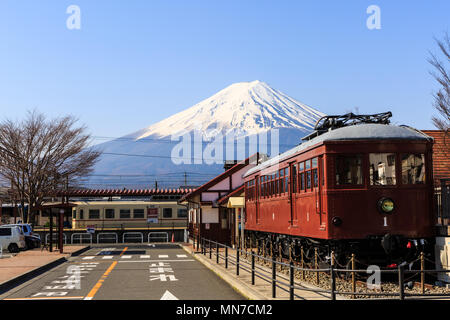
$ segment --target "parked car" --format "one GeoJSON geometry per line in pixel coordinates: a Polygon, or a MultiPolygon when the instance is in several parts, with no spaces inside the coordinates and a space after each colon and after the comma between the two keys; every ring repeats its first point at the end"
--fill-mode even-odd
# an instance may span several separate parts
{"type": "Polygon", "coordinates": [[[7,249],[10,253],[17,253],[21,249],[26,248],[25,236],[20,226],[16,226],[2,225],[0,228],[0,244],[3,250],[7,249]]]}
{"type": "Polygon", "coordinates": [[[41,240],[39,235],[38,234],[34,234],[32,230],[32,226],[29,224],[17,223],[19,224],[11,224],[1,226],[18,226],[22,231],[25,237],[26,247],[28,249],[39,248],[41,245],[41,240]]]}

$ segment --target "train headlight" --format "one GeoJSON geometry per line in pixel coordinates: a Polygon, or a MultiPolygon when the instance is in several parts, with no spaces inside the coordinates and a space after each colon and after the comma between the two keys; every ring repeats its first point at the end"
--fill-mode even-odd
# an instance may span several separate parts
{"type": "Polygon", "coordinates": [[[392,199],[388,198],[381,198],[378,202],[378,209],[379,209],[381,213],[389,214],[393,212],[395,207],[394,201],[392,199]]]}

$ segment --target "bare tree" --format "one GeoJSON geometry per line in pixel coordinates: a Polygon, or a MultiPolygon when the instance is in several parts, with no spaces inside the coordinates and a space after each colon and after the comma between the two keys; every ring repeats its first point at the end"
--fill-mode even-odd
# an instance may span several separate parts
{"type": "Polygon", "coordinates": [[[434,100],[434,106],[438,111],[440,116],[434,116],[432,120],[435,126],[446,133],[447,137],[450,130],[450,70],[448,64],[450,61],[450,41],[448,32],[446,32],[442,40],[436,39],[435,40],[440,50],[444,57],[444,62],[434,54],[430,53],[431,57],[427,61],[434,67],[434,71],[431,73],[440,86],[439,90],[433,94],[434,100]]]}
{"type": "Polygon", "coordinates": [[[44,198],[52,194],[70,181],[72,185],[91,172],[101,153],[88,147],[90,135],[85,133],[86,127],[75,127],[77,119],[72,116],[67,116],[49,120],[42,114],[35,111],[29,112],[24,121],[18,123],[7,119],[0,124],[0,178],[10,182],[14,195],[21,205],[21,216],[26,203],[29,207],[29,213],[27,217],[27,222],[33,221],[36,207],[42,204],[44,198]]]}

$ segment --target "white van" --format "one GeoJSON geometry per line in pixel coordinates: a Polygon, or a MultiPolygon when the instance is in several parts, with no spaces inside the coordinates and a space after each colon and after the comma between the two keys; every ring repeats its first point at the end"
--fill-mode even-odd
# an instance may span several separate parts
{"type": "Polygon", "coordinates": [[[10,253],[17,253],[20,249],[24,249],[26,246],[25,237],[23,233],[22,228],[18,226],[0,226],[0,244],[3,250],[7,249],[10,253]]]}

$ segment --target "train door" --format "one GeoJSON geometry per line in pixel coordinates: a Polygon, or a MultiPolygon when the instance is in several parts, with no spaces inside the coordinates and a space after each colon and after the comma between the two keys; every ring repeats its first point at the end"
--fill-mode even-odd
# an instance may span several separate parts
{"type": "Polygon", "coordinates": [[[293,162],[289,164],[289,171],[290,175],[289,180],[289,193],[290,213],[291,213],[290,218],[290,224],[293,225],[297,225],[297,223],[296,200],[295,195],[297,191],[297,167],[295,162],[293,162]]]}
{"type": "Polygon", "coordinates": [[[316,214],[319,214],[319,223],[322,224],[322,218],[321,214],[322,202],[321,189],[322,189],[320,181],[320,175],[322,166],[323,167],[321,163],[322,157],[316,157],[312,159],[311,168],[312,166],[312,186],[314,195],[315,203],[315,210],[316,214]]]}

